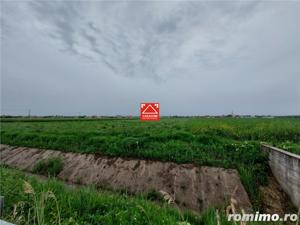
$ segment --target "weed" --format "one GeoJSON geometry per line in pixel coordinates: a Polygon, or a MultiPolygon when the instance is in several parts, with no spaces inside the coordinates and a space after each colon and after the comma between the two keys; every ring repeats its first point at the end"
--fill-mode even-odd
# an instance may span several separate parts
{"type": "Polygon", "coordinates": [[[50,159],[45,159],[41,160],[36,164],[34,165],[33,172],[36,173],[43,175],[56,177],[61,171],[63,167],[63,164],[61,159],[59,158],[48,158],[50,159]]]}
{"type": "MultiPolygon", "coordinates": [[[[145,200],[142,196],[130,197],[130,195],[114,193],[108,191],[98,192],[94,187],[68,188],[58,181],[51,179],[45,182],[39,182],[35,177],[26,176],[17,170],[0,167],[0,171],[4,178],[0,180],[1,194],[6,197],[6,206],[4,215],[0,218],[22,225],[29,224],[43,225],[47,224],[60,225],[58,224],[99,225],[107,225],[118,224],[122,225],[141,224],[151,224],[160,225],[175,224],[182,221],[182,214],[177,210],[166,205],[160,205],[150,201],[145,200]]],[[[192,224],[199,224],[200,218],[194,215],[187,216],[183,219],[192,224]]]]}
{"type": "Polygon", "coordinates": [[[1,122],[1,143],[19,146],[34,147],[86,153],[98,153],[113,156],[118,156],[143,158],[181,163],[193,163],[198,165],[213,166],[238,169],[242,182],[250,196],[252,202],[256,208],[260,208],[260,199],[258,193],[258,187],[266,183],[267,165],[267,160],[260,150],[260,142],[264,141],[270,144],[281,147],[289,151],[300,154],[300,118],[276,118],[270,119],[256,118],[163,118],[157,122],[143,123],[136,119],[129,120],[123,119],[106,119],[100,120],[65,118],[27,119],[21,118],[3,118],[1,122]]]}

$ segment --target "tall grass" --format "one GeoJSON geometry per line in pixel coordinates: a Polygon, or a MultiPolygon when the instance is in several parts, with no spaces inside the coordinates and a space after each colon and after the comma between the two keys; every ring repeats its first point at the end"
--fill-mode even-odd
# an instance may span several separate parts
{"type": "MultiPolygon", "coordinates": [[[[208,209],[200,215],[198,215],[188,212],[181,212],[175,208],[171,208],[167,203],[156,203],[148,201],[142,196],[130,197],[125,194],[106,192],[100,192],[92,187],[78,188],[70,188],[57,181],[52,179],[41,182],[34,178],[25,175],[17,170],[1,167],[0,168],[1,177],[0,184],[0,194],[5,196],[6,202],[4,213],[1,218],[20,225],[44,225],[48,224],[55,225],[117,225],[132,225],[130,224],[143,225],[150,224],[155,225],[166,224],[179,225],[228,225],[232,224],[237,225],[246,225],[265,224],[263,223],[242,223],[228,222],[225,210],[208,209]]],[[[268,222],[269,225],[274,223],[268,222]]]]}
{"type": "Polygon", "coordinates": [[[60,173],[63,168],[63,164],[62,159],[58,158],[49,158],[47,159],[43,159],[36,163],[33,168],[33,172],[36,173],[47,176],[56,176],[60,173]]]}
{"type": "MultiPolygon", "coordinates": [[[[36,193],[34,189],[29,182],[25,181],[24,182],[24,193],[30,195],[32,198],[33,203],[31,207],[29,201],[29,209],[28,211],[27,222],[24,217],[24,222],[30,224],[43,225],[47,224],[45,220],[45,208],[48,200],[52,199],[54,200],[57,212],[52,214],[54,219],[51,221],[56,224],[61,225],[60,212],[59,206],[56,197],[52,191],[51,190],[40,192],[42,193],[36,193]]],[[[15,206],[14,210],[14,214],[17,214],[17,209],[15,206]]],[[[19,218],[22,218],[22,213],[19,218]]],[[[22,220],[18,222],[23,222],[22,220]]],[[[15,216],[15,215],[13,217],[14,220],[15,216]]]]}
{"type": "Polygon", "coordinates": [[[53,225],[58,224],[78,224],[82,225],[93,224],[108,224],[116,224],[176,224],[180,222],[187,222],[191,224],[199,224],[201,221],[199,217],[188,213],[181,213],[176,209],[170,207],[166,204],[158,204],[148,201],[141,196],[134,197],[130,197],[125,194],[115,193],[106,191],[98,192],[94,187],[78,188],[74,188],[66,187],[61,183],[52,179],[45,182],[41,182],[32,177],[27,176],[16,170],[0,167],[1,176],[0,185],[1,195],[5,196],[6,202],[3,219],[13,222],[20,225],[25,224],[31,224],[42,225],[49,224],[53,225]]]}
{"type": "Polygon", "coordinates": [[[167,119],[163,118],[160,122],[141,122],[137,120],[50,120],[24,122],[11,119],[7,122],[2,121],[1,128],[1,142],[5,144],[32,147],[87,153],[98,153],[115,156],[143,158],[181,163],[194,163],[198,165],[215,166],[238,169],[242,181],[256,208],[260,208],[258,186],[266,183],[267,165],[267,160],[260,150],[260,142],[267,142],[284,148],[290,151],[300,154],[300,119],[294,118],[254,119],[231,119],[219,118],[199,119],[189,118],[167,119]]]}

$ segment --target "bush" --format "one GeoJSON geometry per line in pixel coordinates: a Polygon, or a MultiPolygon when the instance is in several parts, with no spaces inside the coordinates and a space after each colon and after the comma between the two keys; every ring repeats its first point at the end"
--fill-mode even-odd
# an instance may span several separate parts
{"type": "Polygon", "coordinates": [[[60,173],[63,167],[63,164],[61,159],[59,158],[50,158],[48,159],[39,161],[34,167],[33,170],[34,173],[42,174],[43,175],[55,177],[56,176],[60,173]]]}

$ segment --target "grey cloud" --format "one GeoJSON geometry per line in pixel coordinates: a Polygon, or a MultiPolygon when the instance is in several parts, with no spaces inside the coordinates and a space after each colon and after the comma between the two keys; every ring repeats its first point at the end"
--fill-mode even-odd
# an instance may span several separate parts
{"type": "Polygon", "coordinates": [[[81,108],[87,108],[86,113],[120,114],[132,113],[131,108],[141,101],[150,100],[161,101],[162,106],[166,106],[164,114],[220,114],[236,110],[242,113],[299,113],[299,78],[300,70],[298,64],[300,59],[299,2],[221,1],[208,2],[202,1],[148,1],[144,2],[130,1],[119,2],[99,1],[50,1],[10,2],[6,1],[1,14],[3,58],[3,106],[11,109],[18,105],[42,113],[50,112],[67,113],[82,111],[81,108]],[[279,89],[282,83],[282,92],[274,94],[275,89],[279,89]],[[44,104],[43,99],[47,101],[49,105],[44,104]],[[183,107],[178,107],[179,102],[183,107]],[[108,108],[103,108],[104,103],[108,108]]]}
{"type": "Polygon", "coordinates": [[[74,25],[74,21],[81,17],[79,16],[78,10],[80,7],[80,3],[76,3],[69,1],[33,1],[28,3],[33,10],[33,14],[34,12],[37,17],[37,19],[42,21],[47,24],[47,23],[54,28],[54,32],[48,31],[48,35],[57,39],[61,39],[66,45],[66,50],[76,53],[74,46],[75,41],[74,38],[75,29],[74,25]]]}
{"type": "MultiPolygon", "coordinates": [[[[113,70],[114,73],[131,77],[142,76],[165,79],[172,74],[172,70],[164,68],[166,67],[162,62],[165,60],[170,61],[171,67],[175,66],[177,58],[173,59],[173,57],[182,57],[184,61],[198,56],[199,68],[216,66],[225,57],[231,57],[231,55],[227,56],[213,47],[206,49],[197,49],[197,42],[190,39],[198,37],[190,37],[190,31],[196,33],[199,26],[200,30],[197,35],[201,37],[201,25],[203,30],[203,36],[210,36],[214,35],[210,26],[215,26],[223,32],[227,32],[220,21],[227,17],[228,23],[233,22],[237,19],[243,18],[252,13],[257,5],[257,2],[243,3],[237,4],[229,3],[215,4],[217,3],[205,4],[203,2],[169,3],[169,5],[175,5],[168,16],[162,16],[166,11],[158,11],[158,19],[153,16],[153,10],[163,4],[159,2],[151,3],[147,2],[143,3],[132,2],[119,4],[115,3],[97,2],[86,3],[83,8],[82,3],[74,3],[69,1],[49,2],[31,2],[30,6],[38,19],[49,25],[49,29],[46,31],[50,37],[54,37],[61,40],[65,46],[64,50],[89,58],[96,62],[101,62],[113,70]],[[183,57],[179,49],[185,45],[189,41],[194,45],[195,49],[188,52],[183,57]],[[97,17],[89,16],[90,8],[95,8],[102,16],[104,23],[97,17]],[[210,14],[220,16],[210,19],[210,14]],[[82,45],[84,40],[88,42],[88,46],[82,45]],[[105,32],[101,31],[105,28],[105,32]],[[91,31],[88,35],[87,31],[91,31]]],[[[219,40],[219,45],[226,43],[226,39],[219,40]]]]}

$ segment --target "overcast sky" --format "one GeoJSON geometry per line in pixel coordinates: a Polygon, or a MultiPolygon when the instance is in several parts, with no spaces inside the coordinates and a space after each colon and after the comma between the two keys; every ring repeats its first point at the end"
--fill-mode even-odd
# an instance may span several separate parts
{"type": "Polygon", "coordinates": [[[80,114],[95,115],[138,115],[140,102],[161,102],[161,115],[185,115],[228,114],[232,112],[239,114],[300,114],[300,2],[268,2],[250,1],[206,2],[160,1],[146,2],[54,1],[1,1],[1,114],[27,115],[29,108],[32,115],[48,115],[53,114],[76,115],[80,114]]]}

